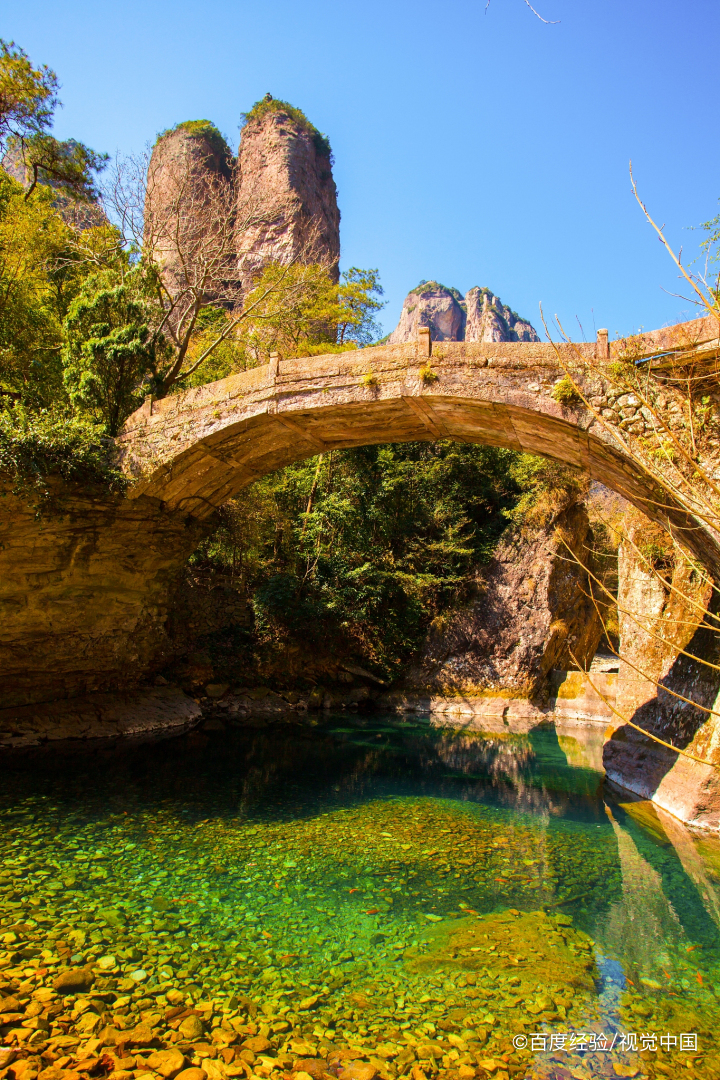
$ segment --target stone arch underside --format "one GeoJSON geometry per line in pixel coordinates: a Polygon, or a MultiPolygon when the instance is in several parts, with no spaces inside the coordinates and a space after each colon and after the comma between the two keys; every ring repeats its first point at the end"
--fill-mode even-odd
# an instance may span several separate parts
{"type": "MultiPolygon", "coordinates": [[[[446,439],[497,446],[541,455],[574,465],[630,501],[669,531],[717,577],[720,573],[720,544],[711,531],[699,525],[679,503],[672,505],[642,464],[619,450],[602,424],[586,408],[568,408],[553,400],[552,389],[564,373],[553,346],[536,343],[443,343],[430,358],[423,342],[377,347],[356,352],[277,362],[146,405],[131,417],[117,442],[123,469],[137,480],[130,497],[143,495],[161,500],[167,509],[205,520],[249,483],[292,462],[335,449],[392,442],[446,439]]],[[[605,389],[599,379],[587,392],[600,404],[605,389]]],[[[572,346],[592,358],[595,345],[572,346]]]]}

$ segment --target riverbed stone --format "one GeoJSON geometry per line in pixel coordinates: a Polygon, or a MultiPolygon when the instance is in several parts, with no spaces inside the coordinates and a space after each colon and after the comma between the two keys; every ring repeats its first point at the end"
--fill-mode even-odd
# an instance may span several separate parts
{"type": "Polygon", "coordinates": [[[155,1071],[166,1080],[173,1080],[184,1068],[186,1064],[186,1057],[178,1050],[162,1050],[150,1055],[148,1062],[149,1067],[155,1071]]]}
{"type": "Polygon", "coordinates": [[[190,1067],[177,1074],[175,1080],[208,1080],[208,1074],[203,1068],[197,1067],[190,1067]]]}
{"type": "Polygon", "coordinates": [[[357,1060],[353,1061],[347,1063],[339,1074],[339,1080],[374,1080],[377,1075],[378,1071],[377,1067],[373,1064],[357,1060]]]}
{"type": "Polygon", "coordinates": [[[63,994],[70,994],[89,990],[93,985],[95,981],[95,976],[89,967],[77,967],[70,968],[60,973],[53,982],[54,989],[63,994]]]}
{"type": "Polygon", "coordinates": [[[189,1040],[195,1040],[199,1038],[203,1035],[204,1030],[202,1022],[197,1015],[193,1014],[184,1019],[179,1026],[179,1031],[182,1036],[189,1040]]]}

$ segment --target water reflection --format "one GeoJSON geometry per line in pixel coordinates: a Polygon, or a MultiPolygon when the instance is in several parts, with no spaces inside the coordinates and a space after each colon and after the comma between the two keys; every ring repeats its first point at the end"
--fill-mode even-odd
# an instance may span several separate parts
{"type": "Polygon", "coordinates": [[[622,898],[612,903],[606,917],[598,927],[598,937],[606,952],[622,958],[625,975],[637,983],[644,979],[664,980],[662,971],[670,962],[665,952],[665,944],[669,940],[681,945],[687,944],[687,938],[678,915],[663,891],[662,877],[640,853],[630,834],[619,826],[610,808],[606,806],[606,811],[616,837],[622,877],[622,898]]]}

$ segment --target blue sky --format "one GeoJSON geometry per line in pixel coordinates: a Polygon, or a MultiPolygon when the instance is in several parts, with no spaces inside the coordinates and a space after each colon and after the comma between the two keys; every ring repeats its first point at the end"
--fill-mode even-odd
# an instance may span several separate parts
{"type": "Polygon", "coordinates": [[[386,290],[385,328],[394,327],[405,293],[426,277],[466,290],[476,284],[490,286],[509,304],[539,327],[538,303],[550,316],[557,313],[576,338],[605,325],[613,336],[695,316],[690,304],[670,294],[680,289],[675,272],[632,197],[627,171],[631,157],[642,196],[688,259],[697,257],[701,235],[687,229],[716,214],[720,192],[715,60],[720,33],[720,5],[714,0],[537,0],[534,7],[560,25],[542,25],[521,0],[462,1],[392,0],[251,3],[246,0],[126,0],[122,3],[26,0],[5,10],[0,33],[24,47],[34,61],[48,63],[61,77],[63,106],[55,130],[113,154],[139,150],[161,130],[185,119],[209,118],[237,145],[239,116],[268,91],[301,107],[333,144],[341,214],[342,266],[378,267],[386,290]]]}

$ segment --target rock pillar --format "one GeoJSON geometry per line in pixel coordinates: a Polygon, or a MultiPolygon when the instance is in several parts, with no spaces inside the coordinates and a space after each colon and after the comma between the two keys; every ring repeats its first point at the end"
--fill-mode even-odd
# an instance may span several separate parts
{"type": "Polygon", "coordinates": [[[236,245],[238,268],[245,288],[250,287],[255,276],[270,262],[288,265],[296,260],[305,263],[317,262],[325,265],[334,280],[338,280],[340,216],[332,170],[330,149],[325,138],[295,109],[283,110],[283,103],[270,101],[271,107],[252,110],[242,133],[239,154],[239,180],[237,192],[236,245]]]}

